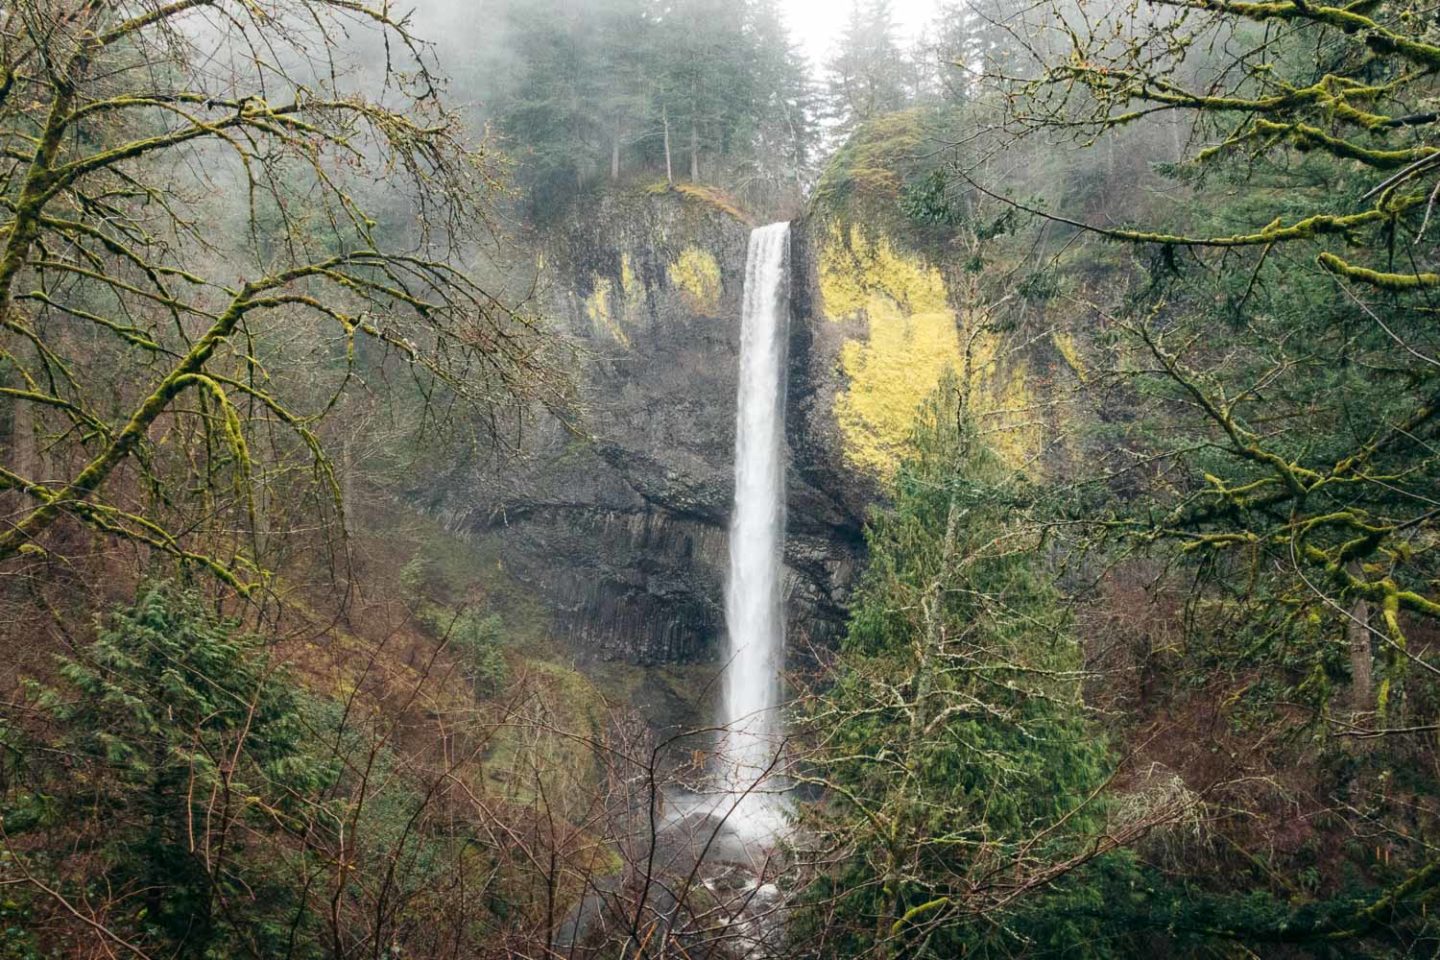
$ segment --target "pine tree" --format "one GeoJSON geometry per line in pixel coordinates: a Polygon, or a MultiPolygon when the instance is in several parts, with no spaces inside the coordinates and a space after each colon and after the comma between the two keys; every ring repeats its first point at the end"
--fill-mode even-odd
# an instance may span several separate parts
{"type": "Polygon", "coordinates": [[[827,65],[827,88],[828,112],[842,131],[847,132],[880,115],[903,108],[908,99],[906,80],[911,68],[901,49],[889,0],[853,0],[846,27],[838,43],[835,54],[827,65]]]}
{"type": "Polygon", "coordinates": [[[508,12],[518,62],[525,65],[501,108],[500,126],[508,141],[509,151],[519,163],[521,183],[528,188],[533,205],[541,213],[557,204],[562,196],[583,188],[598,165],[598,158],[608,139],[599,104],[605,69],[594,40],[596,21],[589,9],[556,0],[513,4],[508,12]]]}
{"type": "MultiPolygon", "coordinates": [[[[58,734],[50,749],[67,758],[69,785],[57,785],[58,816],[75,826],[96,817],[94,826],[81,831],[97,860],[105,865],[109,895],[129,907],[118,912],[134,918],[136,938],[166,956],[215,960],[256,950],[265,955],[282,955],[296,921],[298,882],[247,856],[247,834],[285,824],[334,773],[309,750],[300,696],[284,672],[271,668],[259,639],[206,612],[198,595],[164,583],[145,587],[132,607],[115,612],[92,645],[61,663],[62,684],[39,691],[58,734]]],[[[1,811],[12,839],[34,818],[23,808],[1,811]]]]}
{"type": "MultiPolygon", "coordinates": [[[[922,413],[914,438],[915,454],[900,467],[893,506],[874,518],[869,536],[870,564],[854,604],[850,629],[830,687],[807,702],[803,715],[815,747],[816,781],[826,792],[809,825],[849,855],[818,887],[810,920],[824,912],[832,917],[826,940],[844,953],[956,956],[986,945],[999,946],[1023,928],[1028,939],[1062,942],[1077,932],[1057,915],[1012,916],[1003,923],[976,921],[1004,897],[986,887],[1001,878],[1008,885],[1075,854],[1099,818],[1091,797],[1103,780],[1108,757],[1083,718],[1078,678],[1080,651],[1066,629],[1065,613],[1029,538],[1007,527],[1006,510],[1013,497],[1013,479],[964,421],[961,391],[948,380],[922,413]]],[[[1064,897],[1083,896],[1084,888],[1062,885],[1064,897]]]]}
{"type": "Polygon", "coordinates": [[[722,0],[675,0],[660,5],[657,65],[658,74],[657,93],[673,132],[679,132],[679,152],[685,157],[690,180],[700,181],[705,171],[704,158],[716,158],[732,148],[736,120],[749,104],[749,75],[745,68],[744,5],[722,0]]]}

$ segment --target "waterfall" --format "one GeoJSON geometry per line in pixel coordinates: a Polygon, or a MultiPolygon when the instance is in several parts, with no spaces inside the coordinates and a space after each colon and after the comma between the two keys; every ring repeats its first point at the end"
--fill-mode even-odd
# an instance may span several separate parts
{"type": "MultiPolygon", "coordinates": [[[[726,729],[722,755],[728,792],[739,794],[751,789],[776,760],[781,738],[779,711],[785,632],[781,579],[785,516],[785,380],[789,311],[788,257],[789,223],[777,223],[754,230],[750,236],[745,280],[737,402],[734,505],[729,534],[729,570],[725,597],[728,655],[724,673],[722,726],[726,729]]],[[[779,827],[781,806],[764,787],[738,801],[731,819],[741,831],[761,832],[779,827]]]]}

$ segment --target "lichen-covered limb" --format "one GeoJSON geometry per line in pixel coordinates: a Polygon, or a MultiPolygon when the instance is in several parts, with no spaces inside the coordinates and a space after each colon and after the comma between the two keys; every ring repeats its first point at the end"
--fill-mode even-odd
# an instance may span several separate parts
{"type": "Polygon", "coordinates": [[[1440,862],[1431,862],[1411,872],[1405,880],[1389,890],[1374,902],[1359,910],[1345,926],[1327,933],[1326,938],[1332,940],[1355,938],[1373,927],[1390,921],[1392,911],[1402,903],[1409,902],[1417,904],[1427,904],[1440,890],[1440,862]]]}
{"type": "Polygon", "coordinates": [[[1434,147],[1424,146],[1396,149],[1375,149],[1329,134],[1317,127],[1302,122],[1280,123],[1259,119],[1254,122],[1254,128],[1259,135],[1269,134],[1287,137],[1298,146],[1305,148],[1318,148],[1338,157],[1359,161],[1373,168],[1383,170],[1396,169],[1440,152],[1434,147]]]}
{"type": "MultiPolygon", "coordinates": [[[[233,334],[239,322],[251,311],[271,308],[295,299],[279,297],[265,298],[260,294],[311,276],[323,276],[353,259],[368,260],[371,254],[333,257],[320,263],[298,266],[259,281],[245,284],[204,334],[139,405],[98,456],[92,459],[74,478],[0,536],[0,561],[6,560],[66,512],[76,512],[75,504],[83,503],[134,450],[154,422],[185,389],[196,385],[219,390],[217,382],[201,374],[217,348],[233,334]]],[[[249,465],[242,430],[227,410],[227,433],[243,464],[249,465]]],[[[223,390],[218,398],[225,402],[223,390]]]]}
{"type": "MultiPolygon", "coordinates": [[[[1402,81],[1378,85],[1361,83],[1330,73],[1309,86],[1297,87],[1274,81],[1281,88],[1280,92],[1262,96],[1215,93],[1197,93],[1179,86],[1167,77],[1140,70],[1113,69],[1083,62],[1064,64],[1049,71],[1043,79],[1031,83],[1032,88],[1047,83],[1079,81],[1100,98],[1102,104],[1139,100],[1173,108],[1222,113],[1261,115],[1311,110],[1330,115],[1370,130],[1393,125],[1393,117],[1360,108],[1354,104],[1374,101],[1394,92],[1402,81]]],[[[1140,115],[1114,114],[1100,118],[1102,125],[1116,126],[1138,119],[1140,115]]]]}
{"type": "Polygon", "coordinates": [[[1200,375],[1186,367],[1146,326],[1137,331],[1167,374],[1222,432],[1227,441],[1222,447],[1237,459],[1265,467],[1270,475],[1231,484],[1214,475],[1206,475],[1207,490],[1196,498],[1180,503],[1169,516],[1143,533],[1142,537],[1180,540],[1184,553],[1264,545],[1318,567],[1343,596],[1373,600],[1381,611],[1389,641],[1401,650],[1407,644],[1400,611],[1440,619],[1440,603],[1414,588],[1403,587],[1391,576],[1372,581],[1356,571],[1354,564],[1378,553],[1401,556],[1398,546],[1406,531],[1425,519],[1379,518],[1359,505],[1319,510],[1307,509],[1328,488],[1365,482],[1392,486],[1403,481],[1403,473],[1365,473],[1365,466],[1396,443],[1413,439],[1440,415],[1440,402],[1425,402],[1403,419],[1383,429],[1349,455],[1337,459],[1329,469],[1310,467],[1266,448],[1264,441],[1236,420],[1234,402],[1213,395],[1200,375]],[[1206,498],[1219,502],[1224,508],[1195,503],[1206,498]],[[1226,516],[1234,523],[1218,524],[1226,516]]]}
{"type": "Polygon", "coordinates": [[[126,20],[94,38],[93,42],[95,46],[102,47],[114,44],[150,27],[176,17],[192,9],[214,5],[218,0],[173,0],[173,2],[161,5],[126,20]]]}
{"type": "Polygon", "coordinates": [[[1379,271],[1351,264],[1333,253],[1323,252],[1316,257],[1319,265],[1332,274],[1377,288],[1399,292],[1433,288],[1440,285],[1440,275],[1432,272],[1402,273],[1379,271]]]}
{"type": "Polygon", "coordinates": [[[15,555],[23,544],[28,542],[55,521],[72,503],[85,501],[132,452],[152,424],[186,386],[192,383],[191,376],[202,369],[221,342],[229,337],[246,311],[245,301],[254,291],[247,286],[234,300],[180,362],[137,407],[122,428],[100,454],[93,459],[67,484],[40,506],[0,535],[0,562],[15,555]]]}
{"type": "Polygon", "coordinates": [[[48,394],[32,390],[24,390],[0,386],[0,397],[5,397],[17,402],[34,403],[55,408],[63,411],[77,423],[85,425],[103,437],[110,433],[110,426],[97,416],[71,401],[48,394]]]}
{"type": "Polygon", "coordinates": [[[1186,368],[1178,356],[1164,348],[1160,340],[1146,325],[1136,328],[1143,341],[1168,374],[1192,399],[1208,417],[1224,431],[1230,442],[1230,450],[1240,458],[1269,467],[1288,490],[1295,495],[1303,495],[1307,483],[1322,479],[1320,474],[1267,450],[1257,442],[1255,436],[1234,417],[1234,402],[1215,397],[1201,384],[1199,376],[1186,368]]]}
{"type": "MultiPolygon", "coordinates": [[[[142,544],[204,567],[242,595],[248,595],[254,586],[242,580],[235,569],[215,557],[186,550],[177,537],[144,516],[92,501],[83,501],[57,505],[61,508],[102,533],[142,544]]],[[[21,492],[45,504],[55,503],[59,495],[45,486],[23,478],[0,466],[0,488],[21,492]]]]}
{"type": "Polygon", "coordinates": [[[141,329],[133,325],[123,324],[75,306],[57,301],[43,291],[36,291],[16,296],[16,301],[31,301],[79,319],[89,321],[114,333],[123,341],[133,346],[158,353],[165,352],[165,348],[151,338],[141,329]]]}
{"type": "Polygon", "coordinates": [[[313,464],[321,473],[336,509],[343,515],[344,506],[340,483],[334,469],[334,464],[326,453],[317,435],[307,425],[307,419],[297,414],[271,394],[238,380],[218,374],[211,374],[212,379],[255,400],[298,435],[311,454],[313,464]]]}
{"type": "Polygon", "coordinates": [[[1258,22],[1275,20],[1313,22],[1339,28],[1346,33],[1358,35],[1365,45],[1378,52],[1396,54],[1418,65],[1431,68],[1440,67],[1440,46],[1416,40],[1393,31],[1366,15],[1353,5],[1344,7],[1279,0],[1271,2],[1239,2],[1235,0],[1152,0],[1159,5],[1217,13],[1258,22]]]}
{"type": "Polygon", "coordinates": [[[1393,209],[1374,208],[1351,214],[1318,214],[1287,224],[1276,221],[1256,232],[1223,236],[1192,236],[1120,229],[1103,229],[1099,231],[1114,238],[1137,242],[1176,246],[1227,248],[1254,246],[1315,238],[1328,235],[1345,235],[1363,226],[1379,223],[1393,218],[1397,213],[1425,202],[1422,196],[1408,196],[1397,200],[1393,209]]]}
{"type": "Polygon", "coordinates": [[[971,181],[976,189],[1023,212],[1115,240],[1168,246],[1227,249],[1261,246],[1336,235],[1349,236],[1361,228],[1390,221],[1410,210],[1426,204],[1425,194],[1410,194],[1391,198],[1366,210],[1348,214],[1316,214],[1288,224],[1277,220],[1254,232],[1217,236],[1190,235],[1117,228],[1101,227],[1044,211],[1020,201],[993,192],[982,185],[971,181]]]}
{"type": "MultiPolygon", "coordinates": [[[[86,176],[147,155],[172,149],[202,138],[219,137],[230,131],[251,128],[283,142],[293,139],[298,144],[304,137],[322,137],[339,146],[345,142],[340,134],[329,134],[307,119],[307,114],[341,113],[372,121],[383,129],[397,127],[396,134],[414,126],[366,104],[344,101],[297,100],[274,107],[264,103],[242,103],[238,111],[212,121],[206,121],[189,114],[182,113],[189,124],[178,129],[121,144],[71,161],[46,172],[45,189],[39,196],[44,203],[86,176]]],[[[62,129],[68,129],[67,117],[59,121],[62,129]]]]}
{"type": "Polygon", "coordinates": [[[316,476],[338,502],[339,487],[315,426],[354,374],[356,336],[374,337],[410,361],[425,405],[437,398],[494,417],[497,404],[563,403],[566,384],[549,378],[539,327],[499,302],[459,267],[487,235],[485,206],[493,175],[434,95],[425,52],[387,5],[344,0],[157,0],[140,4],[76,3],[44,31],[20,31],[0,50],[0,321],[1,400],[32,407],[36,434],[47,440],[47,471],[79,463],[72,474],[40,486],[11,476],[6,483],[29,498],[17,523],[0,532],[0,561],[16,556],[63,516],[105,536],[122,537],[212,566],[215,541],[232,552],[236,527],[261,528],[256,497],[266,455],[286,456],[291,446],[265,429],[280,424],[310,452],[316,476]],[[268,375],[267,318],[316,315],[347,363],[317,402],[298,407],[268,375]],[[284,77],[286,57],[313,64],[337,50],[342,31],[361,21],[382,31],[412,71],[379,102],[346,92],[337,78],[284,77]],[[415,202],[418,244],[390,252],[355,188],[355,171],[382,173],[415,202]],[[208,7],[220,10],[211,23],[240,54],[223,72],[189,60],[184,18],[208,7]],[[251,218],[236,237],[203,188],[229,188],[232,173],[246,196],[236,213],[251,218]],[[131,514],[108,505],[130,495],[137,483],[157,506],[131,514]],[[112,359],[133,378],[99,383],[112,359]],[[263,249],[273,213],[285,242],[263,249]],[[234,496],[217,497],[211,486],[234,483],[234,496]],[[163,425],[167,444],[150,442],[163,425]]]}

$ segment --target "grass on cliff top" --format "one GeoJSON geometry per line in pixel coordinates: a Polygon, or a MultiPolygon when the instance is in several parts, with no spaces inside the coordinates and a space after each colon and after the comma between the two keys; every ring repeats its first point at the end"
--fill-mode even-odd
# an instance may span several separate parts
{"type": "Polygon", "coordinates": [[[754,225],[753,218],[743,210],[731,196],[718,188],[704,184],[686,181],[678,181],[671,183],[662,180],[647,186],[646,192],[653,195],[675,194],[687,201],[706,206],[748,225],[754,225]]]}

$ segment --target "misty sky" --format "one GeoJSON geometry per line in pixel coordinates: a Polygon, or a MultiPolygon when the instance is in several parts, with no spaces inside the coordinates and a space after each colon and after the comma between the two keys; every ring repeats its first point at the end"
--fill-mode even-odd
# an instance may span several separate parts
{"type": "MultiPolygon", "coordinates": [[[[847,0],[781,0],[789,21],[792,37],[798,41],[817,69],[825,60],[829,50],[849,14],[850,4],[847,0]]],[[[896,21],[902,29],[904,39],[908,42],[933,15],[936,0],[893,0],[892,5],[896,21]]]]}

